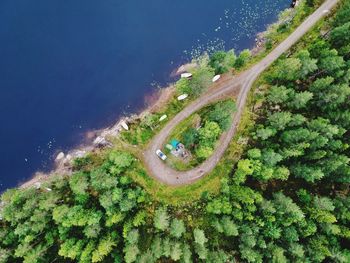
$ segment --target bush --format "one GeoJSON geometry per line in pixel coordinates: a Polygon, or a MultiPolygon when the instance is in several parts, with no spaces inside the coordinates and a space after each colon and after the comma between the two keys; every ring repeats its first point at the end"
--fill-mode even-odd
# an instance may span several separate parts
{"type": "Polygon", "coordinates": [[[213,54],[210,58],[209,65],[215,70],[215,74],[222,74],[228,72],[230,68],[233,68],[235,64],[236,60],[236,56],[234,52],[234,50],[231,50],[227,52],[223,51],[218,51],[213,54]]]}

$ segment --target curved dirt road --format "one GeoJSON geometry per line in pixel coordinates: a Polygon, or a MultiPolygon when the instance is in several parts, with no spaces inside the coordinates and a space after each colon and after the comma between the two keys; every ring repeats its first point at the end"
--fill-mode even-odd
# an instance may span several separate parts
{"type": "Polygon", "coordinates": [[[217,164],[223,155],[231,140],[234,135],[242,114],[246,101],[248,93],[252,85],[259,75],[266,69],[281,55],[293,45],[324,16],[337,4],[338,0],[326,0],[323,4],[298,27],[292,34],[256,65],[236,77],[225,81],[219,82],[219,87],[214,88],[186,107],[172,119],[167,124],[153,139],[150,143],[147,149],[143,154],[144,163],[151,176],[165,184],[175,186],[189,184],[199,179],[211,171],[217,164]],[[240,91],[236,101],[237,109],[233,117],[233,122],[231,128],[221,136],[219,145],[212,156],[199,166],[189,171],[181,172],[174,170],[161,161],[155,153],[157,149],[161,149],[171,131],[182,121],[209,103],[217,100],[238,91],[240,91]]]}

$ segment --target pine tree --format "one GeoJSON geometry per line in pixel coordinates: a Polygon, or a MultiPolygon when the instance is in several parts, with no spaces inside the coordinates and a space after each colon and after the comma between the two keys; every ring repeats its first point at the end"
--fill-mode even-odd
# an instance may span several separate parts
{"type": "Polygon", "coordinates": [[[186,231],[185,226],[182,220],[179,220],[175,218],[175,219],[172,220],[170,228],[170,233],[173,237],[178,238],[180,238],[185,232],[186,231]]]}
{"type": "Polygon", "coordinates": [[[158,208],[155,213],[154,218],[154,226],[159,230],[164,231],[168,229],[169,225],[169,216],[166,210],[166,208],[162,207],[163,208],[158,208]]]}

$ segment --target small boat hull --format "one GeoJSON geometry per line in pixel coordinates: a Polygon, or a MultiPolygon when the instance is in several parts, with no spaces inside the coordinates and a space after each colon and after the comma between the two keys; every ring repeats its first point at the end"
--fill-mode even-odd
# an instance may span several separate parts
{"type": "Polygon", "coordinates": [[[191,78],[192,76],[192,74],[190,73],[182,73],[181,76],[181,78],[191,78]]]}
{"type": "Polygon", "coordinates": [[[218,81],[221,77],[221,75],[217,75],[213,77],[212,82],[214,82],[218,81]]]}
{"type": "Polygon", "coordinates": [[[121,125],[124,129],[128,131],[129,129],[129,128],[125,121],[123,121],[122,120],[121,125]]]}
{"type": "Polygon", "coordinates": [[[187,98],[188,96],[188,94],[184,94],[180,95],[177,99],[179,101],[181,101],[187,98]]]}

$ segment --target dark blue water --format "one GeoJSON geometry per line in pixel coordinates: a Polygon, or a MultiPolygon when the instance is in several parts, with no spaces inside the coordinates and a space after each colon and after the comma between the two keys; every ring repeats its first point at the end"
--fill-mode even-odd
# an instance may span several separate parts
{"type": "Polygon", "coordinates": [[[239,50],[252,47],[256,33],[265,29],[266,25],[276,20],[278,13],[289,5],[290,0],[203,0],[127,0],[80,1],[44,0],[0,0],[0,184],[0,191],[13,186],[31,177],[35,171],[49,169],[54,155],[59,149],[66,150],[80,143],[86,131],[103,127],[109,125],[122,114],[140,109],[144,104],[144,96],[154,90],[154,83],[164,85],[171,80],[169,74],[177,66],[189,60],[191,55],[212,48],[235,48],[239,50]]]}

